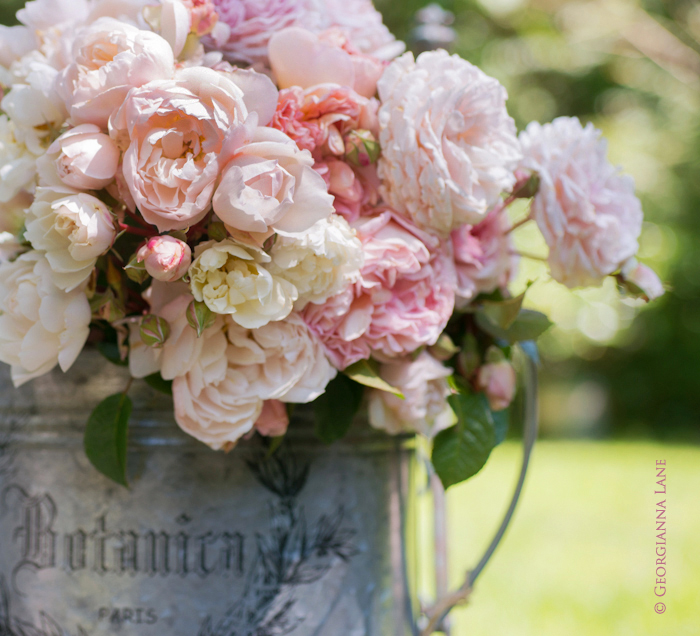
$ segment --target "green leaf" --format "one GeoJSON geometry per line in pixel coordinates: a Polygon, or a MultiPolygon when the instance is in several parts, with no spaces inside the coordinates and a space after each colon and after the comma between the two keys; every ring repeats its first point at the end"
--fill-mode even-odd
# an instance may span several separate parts
{"type": "Polygon", "coordinates": [[[495,445],[501,444],[506,438],[510,425],[510,407],[499,411],[492,411],[492,415],[495,427],[495,445]]]}
{"type": "Polygon", "coordinates": [[[344,375],[340,374],[329,383],[324,394],[323,394],[313,402],[315,425],[315,432],[318,438],[325,443],[329,444],[340,439],[346,435],[360,406],[364,391],[363,387],[344,375]]]}
{"type": "Polygon", "coordinates": [[[405,398],[400,390],[392,386],[380,377],[378,371],[377,366],[373,361],[367,360],[361,360],[356,363],[346,368],[344,374],[356,382],[363,385],[391,393],[402,399],[405,398]]]}
{"type": "Polygon", "coordinates": [[[495,338],[512,343],[531,340],[535,340],[553,324],[545,315],[539,312],[531,310],[523,309],[513,323],[508,329],[504,329],[495,324],[483,313],[476,314],[476,322],[478,327],[495,338]]]}
{"type": "Polygon", "coordinates": [[[145,268],[145,264],[143,261],[139,262],[137,254],[134,254],[129,261],[124,270],[128,278],[134,282],[141,284],[149,278],[149,275],[145,268]]]}
{"type": "Polygon", "coordinates": [[[172,388],[173,380],[164,380],[159,372],[154,373],[154,374],[144,377],[145,382],[154,389],[165,394],[172,396],[172,388]]]}
{"type": "Polygon", "coordinates": [[[120,485],[128,486],[126,470],[128,425],[132,409],[132,400],[124,393],[118,393],[107,398],[100,403],[91,414],[86,427],[84,441],[85,451],[88,458],[97,470],[120,485]]]}
{"type": "Polygon", "coordinates": [[[508,329],[516,320],[521,309],[525,294],[524,293],[514,298],[507,299],[502,301],[484,301],[479,311],[485,315],[489,320],[503,329],[508,329]]]}
{"type": "Polygon", "coordinates": [[[281,436],[274,437],[270,439],[270,442],[266,456],[267,459],[273,456],[281,446],[285,439],[285,435],[279,435],[281,436]]]}
{"type": "Polygon", "coordinates": [[[485,464],[496,443],[495,423],[484,394],[456,394],[448,397],[448,401],[458,419],[457,424],[439,433],[434,440],[432,458],[433,465],[445,488],[466,480],[478,473],[485,464]]]}

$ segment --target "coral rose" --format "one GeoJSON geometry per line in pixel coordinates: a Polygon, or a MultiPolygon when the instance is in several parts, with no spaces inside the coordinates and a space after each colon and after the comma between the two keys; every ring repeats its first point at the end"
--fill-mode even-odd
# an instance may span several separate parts
{"type": "Polygon", "coordinates": [[[498,200],[502,192],[510,189],[516,181],[513,173],[520,155],[515,126],[506,109],[506,91],[497,81],[466,61],[443,51],[421,53],[416,61],[409,52],[391,63],[380,80],[378,88],[382,104],[379,114],[382,155],[378,163],[384,200],[398,211],[407,214],[419,226],[445,235],[461,225],[478,223],[498,200]]]}
{"type": "Polygon", "coordinates": [[[123,162],[123,175],[135,202],[143,217],[162,232],[186,228],[202,219],[208,210],[220,170],[226,143],[248,116],[241,89],[223,74],[203,67],[180,70],[174,79],[154,82],[133,90],[110,124],[112,135],[120,145],[126,146],[123,162]]]}
{"type": "Polygon", "coordinates": [[[562,117],[545,126],[533,121],[520,136],[524,156],[523,166],[538,173],[540,180],[539,190],[532,203],[532,214],[550,248],[549,261],[553,278],[570,287],[597,285],[606,276],[619,270],[626,261],[636,254],[643,217],[640,203],[635,195],[633,180],[608,162],[606,142],[590,122],[584,128],[578,119],[562,117]]]}

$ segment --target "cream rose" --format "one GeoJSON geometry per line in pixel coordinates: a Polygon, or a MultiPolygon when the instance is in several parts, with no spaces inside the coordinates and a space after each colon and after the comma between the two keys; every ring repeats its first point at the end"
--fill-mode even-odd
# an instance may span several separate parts
{"type": "Polygon", "coordinates": [[[334,214],[327,218],[317,222],[307,231],[296,234],[278,235],[270,253],[272,260],[268,268],[271,272],[292,283],[300,295],[294,307],[298,310],[303,309],[309,302],[319,304],[342,291],[350,284],[358,280],[364,260],[362,245],[355,232],[343,218],[334,214]]]}
{"type": "Polygon", "coordinates": [[[320,342],[311,332],[298,314],[292,313],[283,321],[272,322],[258,329],[244,329],[228,318],[228,338],[234,347],[230,363],[245,375],[248,384],[257,395],[265,400],[279,400],[284,402],[305,403],[312,401],[324,392],[326,386],[337,373],[328,360],[320,342]]]}
{"type": "Polygon", "coordinates": [[[229,344],[223,330],[205,330],[201,351],[189,373],[176,377],[173,383],[173,397],[176,423],[187,433],[216,450],[232,448],[241,437],[252,430],[263,409],[263,402],[249,382],[247,376],[236,366],[228,363],[236,358],[235,347],[229,344]]]}
{"type": "Polygon", "coordinates": [[[36,163],[37,157],[22,143],[17,141],[15,125],[4,115],[0,115],[0,202],[6,203],[12,200],[23,190],[33,190],[36,174],[36,163]]]}
{"type": "Polygon", "coordinates": [[[197,246],[194,260],[189,271],[192,293],[197,300],[206,304],[214,313],[231,315],[233,321],[246,328],[256,329],[272,321],[281,320],[288,316],[298,296],[297,290],[291,283],[271,273],[265,266],[272,259],[263,250],[227,239],[221,242],[209,241],[197,246]]]}
{"type": "Polygon", "coordinates": [[[465,223],[478,223],[498,200],[502,192],[510,189],[515,182],[513,172],[520,157],[515,125],[506,110],[506,91],[499,83],[465,60],[442,51],[422,53],[414,62],[413,54],[407,53],[391,63],[377,85],[382,104],[379,114],[381,155],[378,166],[382,184],[381,191],[387,203],[399,211],[410,216],[419,227],[445,234],[465,223]]]}
{"type": "Polygon", "coordinates": [[[271,128],[258,127],[250,143],[243,145],[225,168],[213,199],[213,209],[225,224],[240,231],[263,233],[268,231],[301,232],[311,227],[315,222],[327,217],[334,211],[333,198],[329,193],[324,179],[313,169],[314,161],[309,151],[300,151],[295,142],[282,132],[271,128]]]}
{"type": "Polygon", "coordinates": [[[111,133],[120,145],[124,143],[123,175],[133,198],[143,217],[162,232],[186,228],[202,219],[209,209],[228,139],[248,116],[241,89],[223,74],[203,67],[182,69],[173,80],[153,82],[133,91],[111,121],[111,133]]]}
{"type": "Polygon", "coordinates": [[[414,360],[407,358],[386,364],[380,366],[380,376],[387,382],[401,391],[405,399],[383,391],[371,390],[369,398],[369,419],[372,426],[386,431],[391,434],[398,434],[404,432],[417,432],[430,437],[454,423],[455,416],[445,399],[452,393],[446,379],[453,373],[425,351],[414,360]]]}
{"type": "Polygon", "coordinates": [[[130,90],[152,81],[172,78],[174,70],[174,59],[172,50],[167,41],[158,35],[114,19],[104,17],[79,32],[73,45],[73,63],[63,70],[57,81],[57,90],[64,100],[74,124],[91,123],[106,131],[109,119],[113,112],[121,106],[130,90]]]}
{"type": "Polygon", "coordinates": [[[114,141],[93,124],[84,124],[71,129],[59,137],[48,149],[48,154],[55,160],[58,175],[62,182],[67,186],[81,190],[99,190],[107,186],[114,180],[120,159],[120,152],[114,141]]]}
{"type": "Polygon", "coordinates": [[[0,360],[12,366],[12,380],[16,386],[48,372],[58,364],[63,371],[67,371],[73,364],[88,338],[91,315],[89,303],[84,292],[77,289],[67,293],[56,286],[52,269],[44,255],[33,250],[20,256],[13,262],[7,262],[0,265],[0,360]]]}
{"type": "Polygon", "coordinates": [[[79,286],[90,276],[98,257],[108,251],[117,235],[110,211],[103,202],[91,195],[66,189],[38,188],[35,200],[27,212],[25,237],[31,242],[34,248],[45,251],[47,260],[53,270],[55,284],[62,289],[69,291],[79,286]]]}

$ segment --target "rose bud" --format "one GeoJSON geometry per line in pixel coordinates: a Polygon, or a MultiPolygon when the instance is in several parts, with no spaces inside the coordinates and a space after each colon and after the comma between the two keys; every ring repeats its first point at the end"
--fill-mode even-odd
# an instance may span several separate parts
{"type": "Polygon", "coordinates": [[[272,437],[279,437],[285,434],[289,425],[289,419],[285,404],[278,400],[268,400],[264,402],[262,412],[255,423],[255,427],[261,436],[272,437]]]}
{"type": "Polygon", "coordinates": [[[141,338],[146,345],[150,347],[158,348],[162,347],[167,340],[170,334],[170,326],[167,320],[152,314],[150,314],[143,317],[140,328],[140,334],[141,338]]]}
{"type": "Polygon", "coordinates": [[[101,132],[98,126],[91,124],[84,124],[69,130],[58,138],[50,147],[48,151],[49,156],[54,155],[59,178],[67,185],[78,190],[99,190],[110,184],[114,179],[117,172],[120,156],[119,150],[115,142],[107,135],[101,132]]]}
{"type": "Polygon", "coordinates": [[[214,314],[204,302],[193,300],[188,307],[186,314],[187,321],[190,326],[197,331],[197,336],[201,337],[203,331],[213,325],[216,320],[216,314],[214,314]]]}
{"type": "Polygon", "coordinates": [[[183,277],[191,265],[191,250],[187,243],[171,236],[161,235],[152,238],[143,246],[139,250],[137,254],[137,262],[144,262],[146,270],[153,278],[165,282],[173,282],[183,277]]]}
{"type": "Polygon", "coordinates": [[[662,296],[665,292],[663,284],[657,274],[647,266],[640,263],[634,258],[630,258],[622,267],[622,277],[626,282],[631,283],[641,290],[649,301],[654,300],[662,296]]]}
{"type": "Polygon", "coordinates": [[[501,361],[487,364],[481,367],[478,373],[477,380],[477,387],[485,392],[492,410],[499,411],[507,408],[513,400],[516,389],[516,375],[515,370],[511,364],[506,359],[501,361]]]}
{"type": "Polygon", "coordinates": [[[378,160],[380,153],[380,147],[378,143],[371,132],[367,130],[356,130],[349,133],[345,138],[345,157],[351,164],[362,167],[366,167],[378,160]]]}

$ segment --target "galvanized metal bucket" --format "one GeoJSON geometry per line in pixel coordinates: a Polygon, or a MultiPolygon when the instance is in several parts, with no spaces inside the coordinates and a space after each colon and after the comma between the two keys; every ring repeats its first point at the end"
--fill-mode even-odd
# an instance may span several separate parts
{"type": "Polygon", "coordinates": [[[401,530],[400,477],[411,453],[406,441],[391,439],[360,426],[347,440],[327,448],[314,441],[303,411],[290,427],[289,446],[270,458],[254,443],[242,444],[228,455],[216,453],[181,433],[173,421],[170,399],[137,382],[130,393],[134,399],[129,459],[132,485],[129,491],[103,478],[88,463],[82,447],[82,430],[90,412],[103,397],[124,389],[129,374],[105,361],[95,352],[85,352],[69,374],[55,372],[15,390],[4,365],[0,373],[0,636],[98,636],[110,634],[188,636],[292,635],[297,636],[380,636],[403,634],[407,594],[401,530]]]}

